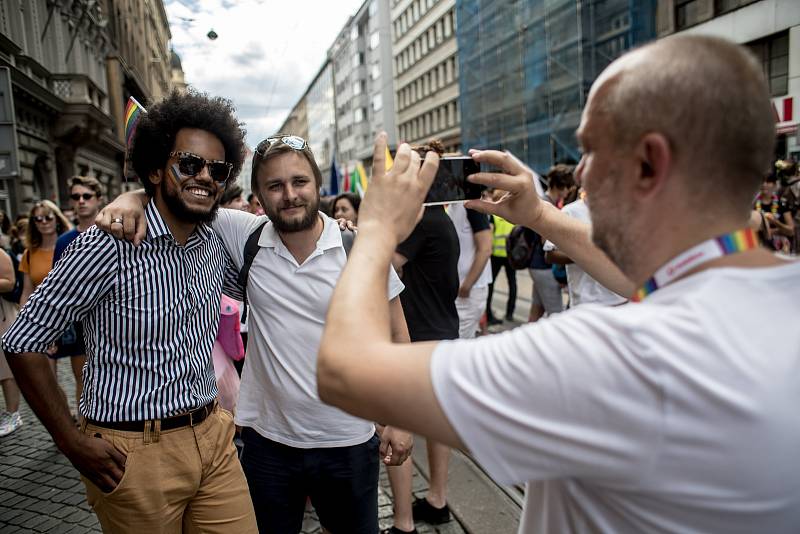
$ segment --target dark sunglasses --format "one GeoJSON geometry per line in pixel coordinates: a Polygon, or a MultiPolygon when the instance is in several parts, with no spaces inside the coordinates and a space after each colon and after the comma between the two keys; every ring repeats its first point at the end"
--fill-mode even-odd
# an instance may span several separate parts
{"type": "Polygon", "coordinates": [[[34,217],[34,221],[38,223],[41,223],[46,221],[49,222],[54,220],[55,216],[51,214],[48,214],[48,215],[41,216],[43,215],[35,216],[34,217]]]}
{"type": "Polygon", "coordinates": [[[178,169],[181,175],[188,177],[192,177],[196,176],[202,172],[203,168],[207,168],[209,176],[215,181],[221,183],[225,183],[230,176],[233,167],[233,163],[217,160],[207,160],[193,153],[181,151],[176,151],[169,154],[170,157],[176,157],[178,162],[178,169]]]}
{"type": "Polygon", "coordinates": [[[78,201],[82,198],[83,200],[87,201],[97,196],[93,193],[87,193],[79,194],[75,193],[77,194],[71,194],[70,197],[73,201],[78,201]]]}
{"type": "Polygon", "coordinates": [[[263,157],[270,148],[272,146],[277,143],[281,143],[295,150],[300,151],[308,147],[308,144],[306,140],[299,136],[293,135],[282,136],[270,137],[262,141],[256,148],[256,152],[259,156],[263,157]]]}

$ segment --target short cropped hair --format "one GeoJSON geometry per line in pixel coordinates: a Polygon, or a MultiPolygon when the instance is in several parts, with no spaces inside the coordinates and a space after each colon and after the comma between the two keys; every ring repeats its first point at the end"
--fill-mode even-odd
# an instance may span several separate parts
{"type": "Polygon", "coordinates": [[[256,193],[259,191],[257,183],[257,177],[260,166],[267,161],[285,153],[294,152],[302,155],[308,162],[311,167],[314,178],[318,189],[322,187],[322,175],[314,156],[308,144],[301,150],[297,150],[281,142],[276,141],[269,144],[268,139],[284,137],[291,134],[277,133],[260,142],[253,154],[251,170],[251,190],[256,193]]]}
{"type": "Polygon", "coordinates": [[[606,114],[611,124],[610,134],[619,148],[631,147],[644,135],[651,132],[662,134],[667,138],[675,156],[676,164],[700,194],[696,201],[706,202],[705,193],[726,195],[734,203],[729,206],[739,212],[748,209],[765,173],[769,171],[775,143],[775,127],[769,90],[760,64],[749,50],[730,41],[717,37],[693,35],[678,35],[662,39],[629,53],[628,62],[621,58],[622,75],[614,74],[598,111],[606,114]]]}
{"type": "Polygon", "coordinates": [[[559,189],[570,188],[575,184],[573,172],[573,167],[565,164],[558,164],[551,167],[545,176],[547,183],[549,189],[555,188],[559,189]]]}
{"type": "Polygon", "coordinates": [[[220,205],[224,206],[239,197],[243,194],[243,188],[237,183],[231,183],[226,189],[223,193],[220,200],[220,205]]]}
{"type": "Polygon", "coordinates": [[[94,177],[80,176],[74,176],[70,182],[70,190],[76,186],[81,186],[92,190],[98,198],[105,197],[105,188],[101,182],[94,177]]]}
{"type": "Polygon", "coordinates": [[[235,110],[230,100],[219,97],[210,97],[206,94],[190,89],[185,94],[174,90],[164,99],[149,108],[137,125],[132,144],[131,153],[132,164],[147,193],[152,196],[156,188],[149,178],[151,173],[164,168],[169,157],[169,153],[173,151],[176,136],[181,129],[192,128],[206,131],[217,137],[224,147],[225,160],[233,165],[229,181],[233,180],[240,172],[245,154],[245,133],[240,122],[235,118],[235,110]]]}

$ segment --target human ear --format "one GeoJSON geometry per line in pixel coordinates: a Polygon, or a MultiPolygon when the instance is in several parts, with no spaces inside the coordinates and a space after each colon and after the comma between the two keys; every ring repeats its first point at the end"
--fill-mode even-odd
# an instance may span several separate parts
{"type": "Polygon", "coordinates": [[[639,140],[636,150],[636,156],[639,169],[639,174],[636,186],[637,192],[643,196],[649,196],[658,192],[663,188],[672,172],[674,158],[672,148],[667,138],[659,133],[647,133],[639,140]]]}
{"type": "Polygon", "coordinates": [[[152,171],[149,176],[150,182],[155,185],[157,185],[162,181],[163,177],[163,170],[159,169],[158,170],[152,171]]]}

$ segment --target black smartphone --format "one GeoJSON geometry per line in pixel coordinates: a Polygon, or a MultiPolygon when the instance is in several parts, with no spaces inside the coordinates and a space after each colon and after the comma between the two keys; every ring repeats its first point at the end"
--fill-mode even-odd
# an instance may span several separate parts
{"type": "Polygon", "coordinates": [[[480,164],[474,161],[470,156],[458,156],[454,157],[441,157],[437,173],[423,205],[441,205],[475,199],[479,199],[486,186],[467,181],[467,176],[480,172],[480,164]]]}

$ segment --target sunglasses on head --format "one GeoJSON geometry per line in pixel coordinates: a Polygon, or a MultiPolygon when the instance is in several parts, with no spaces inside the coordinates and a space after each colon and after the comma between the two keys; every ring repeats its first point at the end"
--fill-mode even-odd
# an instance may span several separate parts
{"type": "Polygon", "coordinates": [[[51,214],[47,214],[49,215],[42,215],[34,216],[34,221],[38,223],[41,223],[46,221],[49,222],[54,220],[55,216],[51,214]]]}
{"type": "Polygon", "coordinates": [[[209,176],[215,181],[221,183],[225,183],[230,176],[233,166],[231,163],[219,160],[207,160],[193,153],[182,151],[176,151],[169,154],[170,157],[176,157],[178,162],[178,169],[181,175],[188,177],[192,177],[196,176],[202,172],[203,168],[207,168],[209,176]]]}
{"type": "Polygon", "coordinates": [[[87,201],[97,196],[93,193],[85,193],[81,194],[75,193],[70,195],[70,198],[74,201],[78,201],[81,199],[87,201]]]}
{"type": "Polygon", "coordinates": [[[294,135],[288,135],[286,136],[282,136],[270,137],[259,143],[256,149],[256,153],[260,156],[264,156],[271,146],[277,143],[281,143],[297,151],[303,150],[308,147],[307,141],[301,137],[294,135]]]}

